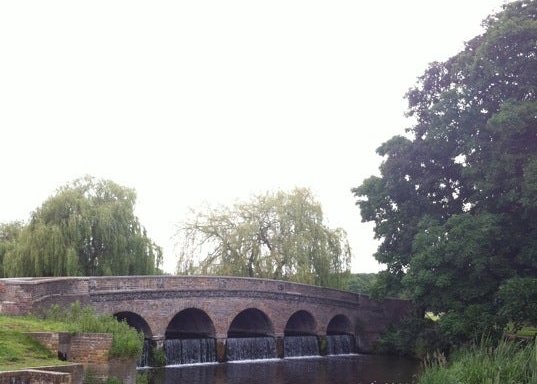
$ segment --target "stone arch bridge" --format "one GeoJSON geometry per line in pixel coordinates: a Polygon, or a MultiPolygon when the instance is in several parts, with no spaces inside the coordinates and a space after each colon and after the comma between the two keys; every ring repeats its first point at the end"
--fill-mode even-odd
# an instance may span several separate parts
{"type": "MultiPolygon", "coordinates": [[[[394,299],[375,301],[364,295],[295,283],[262,279],[212,276],[132,276],[127,277],[85,277],[0,279],[0,313],[20,315],[43,311],[55,304],[62,306],[78,301],[82,304],[93,306],[98,313],[113,314],[144,333],[145,337],[161,344],[166,338],[189,337],[208,337],[216,339],[217,351],[222,350],[218,345],[224,345],[228,337],[270,336],[275,338],[279,357],[283,357],[283,340],[284,336],[310,335],[322,338],[328,335],[354,335],[356,351],[371,352],[377,339],[386,328],[411,310],[409,301],[394,299]]],[[[226,358],[222,352],[217,352],[219,362],[226,358]]]]}

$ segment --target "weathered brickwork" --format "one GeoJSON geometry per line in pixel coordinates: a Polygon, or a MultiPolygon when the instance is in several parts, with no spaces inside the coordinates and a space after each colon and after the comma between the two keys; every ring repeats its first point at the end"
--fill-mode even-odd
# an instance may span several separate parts
{"type": "Polygon", "coordinates": [[[71,340],[68,360],[73,362],[88,363],[106,363],[108,360],[108,354],[112,344],[112,334],[88,333],[78,334],[72,335],[71,340]]]}
{"type": "Polygon", "coordinates": [[[52,352],[65,360],[72,362],[101,364],[108,362],[108,354],[112,344],[112,335],[100,333],[87,333],[71,334],[63,332],[31,332],[27,334],[40,343],[52,352]]]}
{"type": "Polygon", "coordinates": [[[309,314],[313,320],[307,325],[319,336],[326,335],[332,320],[337,316],[347,319],[349,326],[343,331],[354,334],[360,351],[370,351],[378,337],[390,324],[399,319],[411,310],[410,302],[393,299],[377,302],[364,295],[287,282],[261,279],[222,277],[192,276],[139,276],[135,277],[98,277],[30,279],[0,279],[0,313],[20,314],[43,311],[53,304],[66,305],[77,300],[84,304],[92,305],[98,312],[113,314],[123,313],[131,316],[148,337],[158,341],[163,339],[170,324],[177,314],[186,309],[194,308],[204,312],[212,323],[213,337],[225,340],[233,320],[243,311],[253,309],[261,311],[268,319],[269,324],[264,326],[263,332],[278,338],[284,336],[289,319],[299,311],[309,314]]]}
{"type": "Polygon", "coordinates": [[[51,372],[40,370],[26,370],[22,371],[8,371],[0,372],[0,384],[71,384],[71,376],[69,373],[57,372],[51,372]]]}
{"type": "Polygon", "coordinates": [[[60,333],[56,332],[28,332],[27,335],[28,335],[45,347],[54,354],[58,354],[59,356],[60,350],[60,333]]]}

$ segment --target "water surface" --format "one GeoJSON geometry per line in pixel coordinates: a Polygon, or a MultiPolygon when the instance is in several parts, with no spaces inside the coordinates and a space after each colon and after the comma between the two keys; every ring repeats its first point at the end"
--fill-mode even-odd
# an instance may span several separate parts
{"type": "Polygon", "coordinates": [[[261,361],[235,362],[220,364],[211,364],[161,368],[144,371],[150,373],[150,383],[155,384],[187,383],[192,384],[336,384],[351,384],[412,383],[413,377],[418,371],[419,364],[415,361],[394,357],[371,355],[346,355],[344,356],[332,356],[312,358],[304,358],[278,359],[261,361]]]}

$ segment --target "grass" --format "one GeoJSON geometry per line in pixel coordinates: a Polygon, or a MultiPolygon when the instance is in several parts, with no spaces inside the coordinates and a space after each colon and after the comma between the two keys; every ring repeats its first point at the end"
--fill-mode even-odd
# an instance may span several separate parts
{"type": "MultiPolygon", "coordinates": [[[[27,318],[13,318],[5,316],[0,316],[0,371],[21,369],[22,368],[64,364],[66,363],[59,360],[56,356],[30,337],[22,332],[49,330],[57,330],[46,325],[44,327],[49,329],[40,328],[38,320],[27,318]]],[[[53,328],[57,325],[54,324],[53,328]]]]}
{"type": "Polygon", "coordinates": [[[58,359],[56,355],[52,353],[24,333],[29,332],[43,332],[50,331],[111,333],[113,337],[112,347],[110,351],[110,357],[123,358],[135,358],[140,356],[143,346],[143,336],[123,322],[119,322],[111,316],[97,315],[89,308],[83,308],[78,304],[74,304],[67,310],[62,310],[58,307],[53,308],[45,319],[28,316],[21,317],[0,315],[0,371],[42,366],[66,364],[58,359]]]}
{"type": "Polygon", "coordinates": [[[526,337],[537,337],[537,328],[535,327],[523,327],[521,330],[516,333],[517,336],[526,337]]]}
{"type": "Polygon", "coordinates": [[[437,360],[433,363],[428,364],[422,373],[418,382],[420,384],[533,384],[537,383],[537,340],[527,343],[509,342],[505,341],[494,347],[490,347],[483,343],[479,346],[469,347],[456,353],[449,364],[437,360]]]}

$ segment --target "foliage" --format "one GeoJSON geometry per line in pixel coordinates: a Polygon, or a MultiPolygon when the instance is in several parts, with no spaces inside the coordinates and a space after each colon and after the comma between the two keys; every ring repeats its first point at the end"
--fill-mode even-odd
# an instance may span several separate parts
{"type": "Polygon", "coordinates": [[[193,218],[184,224],[177,235],[182,245],[178,265],[178,273],[197,273],[257,277],[286,280],[323,286],[342,288],[348,275],[350,266],[350,250],[345,233],[341,228],[331,229],[324,224],[321,206],[314,198],[308,189],[296,189],[289,193],[281,192],[255,196],[249,201],[237,203],[230,207],[223,207],[203,212],[193,212],[193,218]]]}
{"type": "Polygon", "coordinates": [[[431,351],[438,351],[447,352],[450,348],[448,340],[441,334],[436,326],[434,321],[428,318],[419,318],[413,317],[403,319],[398,323],[390,326],[380,339],[376,347],[377,352],[384,354],[392,354],[423,359],[431,351]]]}
{"type": "Polygon", "coordinates": [[[14,222],[10,223],[6,223],[0,224],[0,278],[5,277],[4,268],[4,257],[6,253],[13,251],[16,245],[21,232],[23,227],[23,224],[19,222],[14,222]]]}
{"type": "Polygon", "coordinates": [[[454,355],[451,364],[446,366],[443,361],[439,364],[430,365],[425,368],[419,379],[418,384],[456,384],[460,383],[471,384],[503,384],[507,383],[532,384],[537,382],[537,341],[526,345],[510,342],[501,342],[497,347],[492,347],[483,342],[480,346],[469,347],[460,351],[454,355]]]}
{"type": "Polygon", "coordinates": [[[151,351],[150,362],[151,360],[151,366],[156,367],[164,367],[166,364],[166,357],[165,353],[163,349],[152,348],[151,351]]]}
{"type": "Polygon", "coordinates": [[[123,382],[122,380],[116,377],[110,377],[106,379],[106,384],[122,384],[123,382]]]}
{"type": "Polygon", "coordinates": [[[354,273],[349,276],[347,283],[346,290],[357,293],[366,294],[370,294],[373,286],[377,278],[377,273],[354,273]]]}
{"type": "Polygon", "coordinates": [[[504,288],[509,300],[498,300],[501,285],[513,278],[535,278],[537,270],[537,174],[537,2],[524,0],[505,4],[503,11],[486,19],[484,25],[486,32],[469,41],[463,51],[446,61],[433,63],[408,93],[409,112],[416,124],[403,136],[397,136],[380,146],[378,152],[384,159],[380,169],[381,175],[368,178],[358,187],[353,189],[364,221],[373,221],[375,225],[375,238],[382,240],[375,257],[388,268],[380,274],[373,291],[379,294],[408,293],[422,309],[445,314],[440,320],[443,331],[459,342],[477,337],[483,332],[489,334],[498,333],[508,320],[533,321],[528,312],[521,312],[526,318],[508,318],[516,315],[512,307],[501,308],[513,298],[504,288]]]}
{"type": "Polygon", "coordinates": [[[113,316],[95,314],[94,310],[90,307],[83,307],[77,302],[70,306],[69,310],[64,310],[56,305],[52,306],[45,317],[47,320],[60,321],[65,322],[67,331],[76,332],[109,333],[113,335],[113,339],[109,357],[126,358],[137,358],[141,355],[143,347],[143,335],[132,328],[125,322],[119,322],[113,316]]]}
{"type": "Polygon", "coordinates": [[[146,372],[144,372],[138,371],[136,377],[136,384],[149,384],[149,374],[146,372]]]}
{"type": "MultiPolygon", "coordinates": [[[[87,176],[59,188],[56,194],[48,199],[32,214],[30,222],[15,235],[5,240],[2,235],[8,227],[4,225],[0,231],[0,255],[2,247],[6,249],[3,260],[5,276],[122,275],[154,274],[162,258],[161,249],[152,242],[134,214],[134,207],[136,196],[134,190],[123,187],[109,180],[97,180],[87,176]]],[[[19,229],[16,225],[10,229],[19,229]]]]}
{"type": "Polygon", "coordinates": [[[519,330],[524,324],[532,324],[537,325],[537,278],[513,278],[505,282],[500,288],[498,295],[499,299],[502,304],[500,308],[500,314],[511,321],[514,326],[515,330],[519,330]]]}

